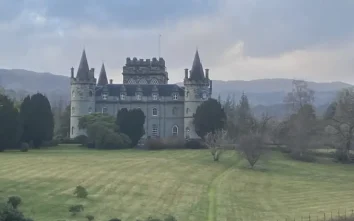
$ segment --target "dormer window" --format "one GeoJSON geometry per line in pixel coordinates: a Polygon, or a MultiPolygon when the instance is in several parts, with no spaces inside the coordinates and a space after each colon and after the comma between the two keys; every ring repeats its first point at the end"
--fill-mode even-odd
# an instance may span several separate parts
{"type": "Polygon", "coordinates": [[[107,101],[108,95],[107,93],[103,93],[102,96],[102,97],[105,101],[106,99],[107,101]]]}
{"type": "Polygon", "coordinates": [[[141,100],[141,94],[136,94],[136,100],[141,100]]]}
{"type": "Polygon", "coordinates": [[[172,96],[173,101],[174,100],[178,100],[178,94],[176,93],[175,92],[172,96]]]}
{"type": "Polygon", "coordinates": [[[121,100],[125,100],[125,98],[126,98],[124,93],[122,93],[121,92],[120,97],[121,100]]]}
{"type": "Polygon", "coordinates": [[[158,100],[158,94],[155,93],[153,94],[152,95],[153,100],[158,100]]]}

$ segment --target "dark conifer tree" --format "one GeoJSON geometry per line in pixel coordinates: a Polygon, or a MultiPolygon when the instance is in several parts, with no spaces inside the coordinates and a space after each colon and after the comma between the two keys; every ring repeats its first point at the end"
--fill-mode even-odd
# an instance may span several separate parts
{"type": "Polygon", "coordinates": [[[22,134],[22,139],[21,137],[22,142],[27,142],[28,144],[31,140],[31,114],[30,116],[31,110],[31,99],[29,95],[23,100],[23,101],[20,107],[20,117],[22,128],[23,133],[22,134]]]}
{"type": "Polygon", "coordinates": [[[118,112],[117,117],[116,123],[119,129],[119,132],[126,134],[131,140],[132,142],[132,146],[136,146],[138,143],[140,139],[145,133],[144,126],[145,120],[145,116],[142,110],[138,109],[133,109],[128,111],[125,107],[118,112]]]}
{"type": "Polygon", "coordinates": [[[15,108],[13,103],[7,96],[0,94],[0,147],[0,151],[1,151],[5,149],[11,149],[15,148],[19,146],[19,139],[21,135],[19,115],[18,110],[15,108]]]}
{"type": "Polygon", "coordinates": [[[226,115],[220,103],[215,99],[210,98],[199,106],[198,107],[195,114],[194,115],[193,123],[194,123],[196,133],[202,138],[208,133],[211,132],[213,133],[220,129],[224,128],[226,121],[226,115]]]}

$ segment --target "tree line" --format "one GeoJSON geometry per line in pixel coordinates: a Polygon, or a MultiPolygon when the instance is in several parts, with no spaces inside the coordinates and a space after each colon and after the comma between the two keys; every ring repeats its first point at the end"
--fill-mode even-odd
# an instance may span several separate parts
{"type": "Polygon", "coordinates": [[[214,161],[218,161],[225,149],[225,147],[237,150],[250,164],[252,168],[259,159],[273,147],[287,154],[294,159],[305,161],[312,161],[316,160],[317,150],[322,150],[327,148],[331,149],[329,156],[340,162],[353,162],[354,158],[353,154],[350,152],[353,147],[354,129],[354,88],[347,88],[340,91],[335,99],[329,106],[324,116],[317,116],[314,107],[315,92],[308,87],[305,81],[297,80],[293,80],[293,89],[284,98],[284,103],[288,110],[288,114],[286,118],[282,120],[278,120],[264,113],[261,118],[257,117],[253,114],[246,94],[243,94],[238,102],[234,97],[229,96],[225,101],[210,99],[198,107],[194,118],[194,122],[197,134],[202,138],[209,148],[213,157],[214,161]]]}
{"type": "Polygon", "coordinates": [[[16,106],[16,103],[7,96],[0,93],[0,150],[11,149],[21,149],[25,150],[32,146],[36,148],[40,147],[44,142],[52,140],[53,135],[54,123],[53,115],[52,113],[50,104],[46,96],[40,93],[25,97],[23,101],[20,105],[20,107],[16,106]]]}

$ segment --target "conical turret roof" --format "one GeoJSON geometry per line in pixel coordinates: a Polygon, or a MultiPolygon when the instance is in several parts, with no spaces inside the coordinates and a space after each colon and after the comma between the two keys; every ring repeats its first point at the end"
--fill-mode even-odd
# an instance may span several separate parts
{"type": "Polygon", "coordinates": [[[84,80],[88,80],[89,78],[89,67],[87,59],[85,50],[83,50],[79,66],[76,77],[78,79],[84,80]]]}
{"type": "Polygon", "coordinates": [[[193,63],[192,68],[190,72],[190,79],[193,80],[200,80],[204,79],[204,72],[202,64],[200,60],[199,54],[197,49],[196,51],[193,63]]]}
{"type": "Polygon", "coordinates": [[[97,85],[106,85],[108,84],[108,80],[104,64],[103,62],[101,69],[97,85]]]}

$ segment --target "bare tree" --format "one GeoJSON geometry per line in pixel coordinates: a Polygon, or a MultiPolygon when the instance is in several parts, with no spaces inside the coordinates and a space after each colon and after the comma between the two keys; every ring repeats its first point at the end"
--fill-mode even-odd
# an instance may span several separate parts
{"type": "Polygon", "coordinates": [[[314,100],[314,91],[308,88],[307,82],[302,80],[293,80],[292,85],[292,92],[289,92],[284,99],[284,103],[288,105],[295,113],[305,105],[308,104],[312,104],[314,100]]]}
{"type": "Polygon", "coordinates": [[[222,129],[220,130],[218,130],[214,133],[210,132],[206,134],[205,139],[205,141],[213,157],[214,162],[215,161],[219,161],[219,159],[225,148],[225,146],[227,143],[227,131],[226,131],[222,129]]]}
{"type": "Polygon", "coordinates": [[[241,136],[240,140],[239,145],[236,150],[240,153],[240,155],[246,159],[249,163],[252,168],[253,168],[260,158],[267,152],[267,148],[265,145],[265,140],[267,131],[268,123],[271,118],[266,115],[264,115],[261,120],[254,119],[253,122],[254,122],[251,128],[251,129],[248,133],[241,136]]]}
{"type": "Polygon", "coordinates": [[[334,140],[333,144],[341,155],[342,159],[341,160],[345,161],[352,160],[351,158],[350,151],[352,146],[354,135],[354,88],[348,88],[340,92],[337,100],[334,115],[330,117],[329,122],[330,126],[327,130],[328,134],[332,136],[334,140]]]}

